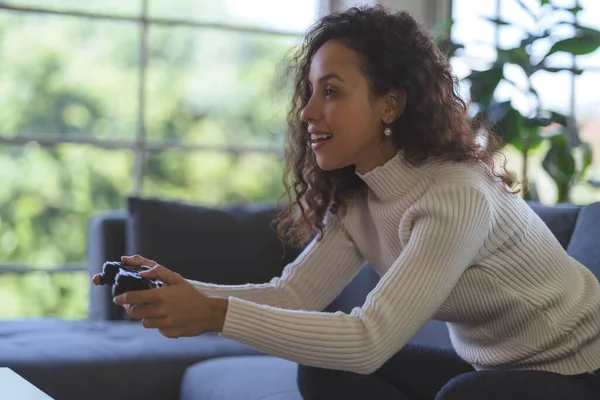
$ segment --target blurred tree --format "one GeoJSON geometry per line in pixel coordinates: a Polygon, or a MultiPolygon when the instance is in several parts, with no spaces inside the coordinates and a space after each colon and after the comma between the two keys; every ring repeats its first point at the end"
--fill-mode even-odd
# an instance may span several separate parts
{"type": "MultiPolygon", "coordinates": [[[[135,23],[90,20],[59,16],[44,16],[14,13],[0,13],[0,95],[4,103],[0,110],[0,133],[7,135],[28,134],[67,138],[90,137],[101,139],[134,141],[137,111],[139,27],[135,23]]],[[[236,144],[261,145],[277,149],[281,144],[284,125],[286,89],[273,93],[281,59],[294,43],[291,38],[191,28],[150,26],[145,121],[149,140],[177,139],[187,143],[218,145],[236,144]]],[[[26,144],[0,144],[0,263],[28,264],[34,268],[85,262],[87,222],[93,214],[103,210],[124,208],[126,196],[132,193],[133,151],[126,149],[106,149],[80,144],[61,144],[47,148],[33,141],[26,144]]],[[[151,153],[148,158],[143,194],[217,206],[229,203],[273,201],[281,192],[281,161],[278,156],[255,153],[185,152],[170,150],[151,153]]],[[[0,274],[0,291],[3,302],[0,317],[53,316],[64,318],[85,318],[87,311],[88,280],[85,273],[55,273],[34,272],[25,274],[0,274]]]]}

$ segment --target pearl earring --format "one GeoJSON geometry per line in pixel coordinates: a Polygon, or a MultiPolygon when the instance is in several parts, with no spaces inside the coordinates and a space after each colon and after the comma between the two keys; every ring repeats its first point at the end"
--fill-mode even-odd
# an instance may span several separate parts
{"type": "Polygon", "coordinates": [[[384,130],[384,135],[389,137],[390,136],[392,135],[392,131],[390,127],[386,127],[384,130]]]}

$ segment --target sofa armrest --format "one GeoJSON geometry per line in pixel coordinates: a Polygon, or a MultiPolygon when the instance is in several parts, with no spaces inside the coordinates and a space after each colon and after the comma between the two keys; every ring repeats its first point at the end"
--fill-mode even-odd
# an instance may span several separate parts
{"type": "Polygon", "coordinates": [[[126,211],[108,211],[94,216],[90,219],[88,227],[87,252],[87,266],[90,279],[90,286],[88,319],[93,320],[119,320],[124,319],[125,315],[121,307],[115,306],[112,301],[111,286],[94,286],[91,282],[91,277],[95,274],[100,272],[105,261],[119,260],[121,256],[125,254],[125,235],[127,214],[126,211]]]}

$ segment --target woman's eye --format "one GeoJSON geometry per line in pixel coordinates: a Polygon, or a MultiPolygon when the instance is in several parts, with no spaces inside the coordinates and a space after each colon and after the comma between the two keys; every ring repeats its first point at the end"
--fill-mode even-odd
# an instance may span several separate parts
{"type": "Polygon", "coordinates": [[[333,89],[327,88],[325,90],[325,96],[327,97],[331,97],[334,93],[333,89]]]}

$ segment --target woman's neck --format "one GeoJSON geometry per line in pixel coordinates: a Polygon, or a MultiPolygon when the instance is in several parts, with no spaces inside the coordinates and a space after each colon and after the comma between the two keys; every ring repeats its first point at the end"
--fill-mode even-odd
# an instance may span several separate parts
{"type": "Polygon", "coordinates": [[[360,175],[365,174],[371,171],[376,168],[381,166],[385,164],[397,155],[397,151],[394,147],[390,146],[385,147],[376,149],[378,150],[376,154],[370,155],[364,158],[364,160],[360,162],[355,164],[356,170],[360,175]]]}

